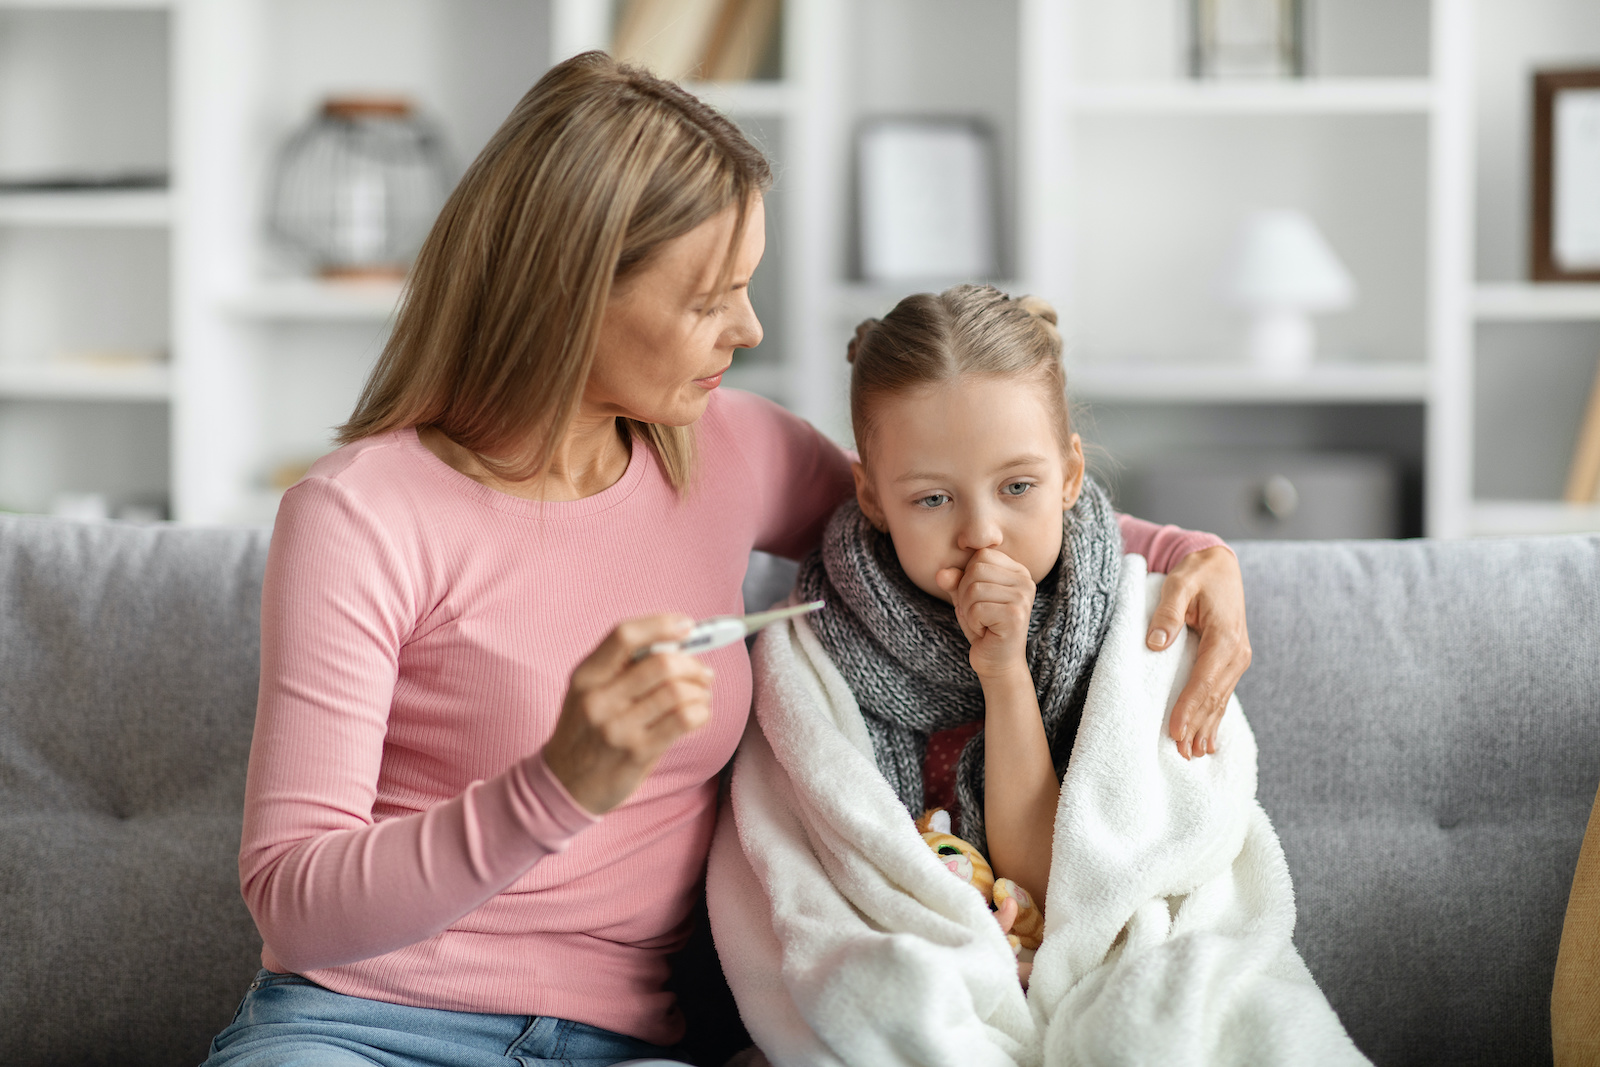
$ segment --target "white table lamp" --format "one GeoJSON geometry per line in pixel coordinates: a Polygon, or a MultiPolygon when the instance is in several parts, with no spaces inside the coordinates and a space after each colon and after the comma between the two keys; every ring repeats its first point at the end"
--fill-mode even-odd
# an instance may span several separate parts
{"type": "Polygon", "coordinates": [[[1315,352],[1315,336],[1310,314],[1346,308],[1355,298],[1355,283],[1311,219],[1301,211],[1265,210],[1253,213],[1245,223],[1227,282],[1227,296],[1251,314],[1248,348],[1252,363],[1264,372],[1279,375],[1301,374],[1309,368],[1315,352]]]}

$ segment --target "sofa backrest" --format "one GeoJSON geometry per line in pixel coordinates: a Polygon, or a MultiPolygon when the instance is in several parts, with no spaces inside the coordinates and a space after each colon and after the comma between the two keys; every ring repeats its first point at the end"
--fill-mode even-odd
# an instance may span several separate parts
{"type": "MultiPolygon", "coordinates": [[[[1358,1044],[1380,1064],[1549,1062],[1549,990],[1568,888],[1600,771],[1600,537],[1518,541],[1240,544],[1255,661],[1239,692],[1260,746],[1260,797],[1280,833],[1299,895],[1297,944],[1358,1044]]],[[[239,896],[236,867],[242,788],[256,694],[259,584],[267,546],[266,531],[134,527],[0,516],[0,938],[11,966],[0,968],[0,1064],[195,1063],[230,1015],[257,965],[259,938],[239,896]]],[[[768,603],[788,586],[793,569],[757,560],[746,601],[768,603]]]]}
{"type": "Polygon", "coordinates": [[[0,970],[0,1064],[176,1064],[203,1060],[209,1038],[226,1024],[259,962],[259,938],[240,896],[236,866],[244,777],[256,699],[260,581],[267,543],[266,531],[141,527],[0,516],[0,940],[7,962],[0,970]]]}
{"type": "Polygon", "coordinates": [[[1297,944],[1358,1045],[1378,1063],[1550,1063],[1549,997],[1567,896],[1600,772],[1600,537],[1445,542],[1257,543],[1237,546],[1245,579],[1254,661],[1238,692],[1259,744],[1259,796],[1280,834],[1298,892],[1297,944]]]}

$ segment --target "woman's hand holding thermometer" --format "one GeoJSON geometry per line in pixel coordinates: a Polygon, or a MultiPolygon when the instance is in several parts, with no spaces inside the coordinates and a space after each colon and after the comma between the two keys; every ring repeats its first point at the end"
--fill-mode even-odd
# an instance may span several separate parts
{"type": "Polygon", "coordinates": [[[819,603],[749,616],[719,617],[697,625],[686,616],[661,615],[629,620],[617,626],[573,672],[556,727],[541,753],[552,773],[583,808],[599,816],[627,800],[673,742],[709,722],[712,671],[694,655],[732,643],[767,624],[821,607],[819,603]]]}

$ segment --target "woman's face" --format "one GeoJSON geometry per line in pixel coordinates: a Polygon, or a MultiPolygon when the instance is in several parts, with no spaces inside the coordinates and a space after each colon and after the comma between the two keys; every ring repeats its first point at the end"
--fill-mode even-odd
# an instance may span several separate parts
{"type": "Polygon", "coordinates": [[[876,400],[874,433],[855,469],[858,499],[869,520],[890,533],[902,569],[918,588],[948,603],[953,598],[934,579],[946,567],[962,571],[978,549],[994,548],[1024,566],[1036,583],[1056,564],[1062,545],[1062,512],[1077,501],[1084,469],[1080,439],[1074,433],[1066,450],[1061,449],[1040,384],[1015,378],[967,377],[876,400]]]}
{"type": "Polygon", "coordinates": [[[749,281],[764,252],[764,203],[758,195],[751,202],[741,243],[735,251],[731,283],[725,291],[713,293],[736,222],[732,207],[662,247],[653,257],[614,288],[602,321],[598,351],[583,397],[584,411],[591,415],[629,418],[643,422],[679,426],[691,424],[703,414],[710,395],[731,363],[734,349],[758,346],[764,334],[749,300],[749,281]]]}

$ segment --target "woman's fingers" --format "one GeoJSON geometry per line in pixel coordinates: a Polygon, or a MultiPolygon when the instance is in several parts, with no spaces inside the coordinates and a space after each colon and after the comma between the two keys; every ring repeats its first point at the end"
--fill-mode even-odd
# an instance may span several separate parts
{"type": "Polygon", "coordinates": [[[630,714],[612,725],[619,740],[638,762],[651,765],[679,738],[704,726],[711,719],[710,688],[679,680],[673,680],[663,684],[630,705],[630,714]]]}
{"type": "Polygon", "coordinates": [[[1188,758],[1215,752],[1215,737],[1235,687],[1249,665],[1250,653],[1247,637],[1219,621],[1211,620],[1198,626],[1200,640],[1196,659],[1188,680],[1174,705],[1169,726],[1180,752],[1188,758]]]}
{"type": "Polygon", "coordinates": [[[1215,738],[1233,690],[1250,663],[1251,653],[1246,623],[1243,587],[1236,557],[1224,547],[1215,547],[1185,556],[1163,585],[1162,596],[1148,631],[1147,642],[1151,648],[1167,648],[1187,624],[1196,629],[1201,640],[1189,679],[1174,704],[1168,729],[1185,759],[1216,752],[1215,738]]]}
{"type": "Polygon", "coordinates": [[[596,701],[595,722],[607,745],[639,764],[653,763],[666,746],[660,741],[665,734],[674,738],[701,725],[709,718],[712,670],[696,659],[679,653],[664,653],[648,657],[620,675],[596,701]]]}
{"type": "Polygon", "coordinates": [[[1164,650],[1181,634],[1195,590],[1193,585],[1182,577],[1170,575],[1163,583],[1159,603],[1151,618],[1147,633],[1147,647],[1157,651],[1164,650]]]}
{"type": "Polygon", "coordinates": [[[697,659],[677,652],[663,652],[636,658],[639,650],[658,642],[682,640],[692,624],[683,616],[657,616],[622,622],[574,671],[556,728],[542,751],[551,770],[581,805],[599,815],[627,799],[672,741],[709,721],[712,671],[697,659]]]}
{"type": "Polygon", "coordinates": [[[654,644],[681,640],[687,636],[693,625],[693,620],[682,614],[664,614],[628,620],[619,624],[575,670],[572,680],[573,685],[591,687],[604,684],[632,665],[639,651],[654,644]]]}

